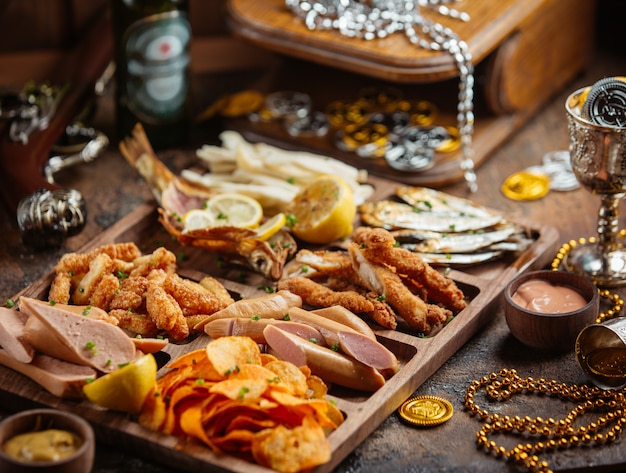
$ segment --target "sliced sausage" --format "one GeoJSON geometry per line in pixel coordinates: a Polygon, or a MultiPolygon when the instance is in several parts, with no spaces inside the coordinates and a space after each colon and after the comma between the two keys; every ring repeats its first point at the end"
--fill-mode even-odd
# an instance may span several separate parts
{"type": "Polygon", "coordinates": [[[0,364],[1,364],[29,378],[57,397],[69,399],[79,399],[84,398],[82,388],[86,383],[89,378],[93,379],[97,376],[97,372],[92,368],[71,363],[43,354],[36,354],[30,363],[21,363],[11,356],[4,350],[0,349],[0,364]]]}
{"type": "Polygon", "coordinates": [[[310,342],[270,324],[264,330],[265,339],[273,354],[282,359],[298,366],[308,366],[313,374],[318,376],[328,383],[332,383],[361,391],[374,392],[385,384],[385,380],[379,371],[347,356],[310,342]]]}
{"type": "Polygon", "coordinates": [[[256,298],[246,299],[242,299],[231,304],[225,308],[214,313],[201,322],[194,326],[194,330],[200,330],[210,321],[222,318],[234,318],[238,317],[247,318],[258,316],[262,318],[283,318],[288,311],[290,307],[302,307],[302,301],[301,297],[289,291],[282,290],[275,293],[256,298]]]}
{"type": "Polygon", "coordinates": [[[316,314],[347,326],[375,340],[376,338],[375,334],[368,324],[356,314],[342,306],[338,305],[334,305],[329,307],[316,309],[310,311],[316,314]]]}
{"type": "Polygon", "coordinates": [[[24,333],[25,317],[16,310],[0,307],[0,346],[4,349],[6,353],[14,358],[18,361],[24,363],[30,363],[35,355],[35,351],[31,344],[25,338],[24,333]]]}
{"type": "Polygon", "coordinates": [[[63,304],[50,305],[50,303],[25,297],[20,297],[20,311],[29,316],[24,328],[24,334],[29,343],[38,351],[63,360],[85,366],[89,366],[106,373],[113,371],[120,365],[125,364],[133,360],[136,354],[135,345],[128,336],[121,328],[102,321],[75,314],[65,309],[63,304]]]}
{"type": "Polygon", "coordinates": [[[238,318],[229,318],[219,319],[208,322],[205,326],[205,331],[210,337],[214,339],[225,336],[246,336],[251,338],[257,343],[262,344],[266,343],[263,332],[267,325],[272,324],[282,329],[307,340],[320,344],[324,344],[324,338],[320,332],[314,328],[308,325],[293,322],[289,322],[276,319],[261,319],[236,317],[238,318]]]}
{"type": "Polygon", "coordinates": [[[386,377],[393,375],[398,369],[398,361],[394,354],[379,342],[347,326],[300,308],[294,307],[289,310],[290,320],[315,327],[323,336],[328,347],[335,347],[344,353],[367,365],[377,369],[386,377]]]}

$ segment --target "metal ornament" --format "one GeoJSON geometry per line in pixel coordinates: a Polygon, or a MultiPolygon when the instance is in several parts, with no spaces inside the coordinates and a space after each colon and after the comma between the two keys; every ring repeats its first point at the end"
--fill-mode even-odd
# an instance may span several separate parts
{"type": "Polygon", "coordinates": [[[78,190],[68,189],[53,190],[41,189],[21,200],[17,209],[17,218],[19,227],[22,234],[22,240],[25,245],[38,250],[60,246],[65,239],[79,233],[85,226],[87,215],[85,201],[78,190]]]}
{"type": "Polygon", "coordinates": [[[454,31],[421,15],[420,8],[432,9],[441,15],[462,21],[469,21],[469,15],[447,6],[453,0],[372,0],[367,2],[356,0],[285,0],[286,6],[297,16],[303,19],[309,30],[337,30],[344,36],[370,40],[386,37],[397,32],[404,32],[411,43],[421,48],[433,51],[444,51],[451,55],[455,62],[460,76],[457,110],[457,121],[461,140],[462,158],[460,164],[469,192],[478,191],[474,167],[472,139],[474,130],[473,95],[474,80],[472,58],[467,45],[454,31]]]}

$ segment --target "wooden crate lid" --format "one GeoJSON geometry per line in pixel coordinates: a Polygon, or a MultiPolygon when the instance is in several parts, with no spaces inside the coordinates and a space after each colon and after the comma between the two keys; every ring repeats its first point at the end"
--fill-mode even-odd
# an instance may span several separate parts
{"type": "MultiPolygon", "coordinates": [[[[387,38],[370,41],[349,38],[334,30],[312,31],[305,26],[302,19],[294,15],[285,5],[283,0],[228,0],[228,10],[232,28],[235,33],[270,50],[307,60],[394,82],[432,82],[457,76],[456,66],[451,56],[446,53],[429,51],[410,44],[404,34],[398,33],[391,35],[387,38]]],[[[466,1],[451,5],[468,13],[472,20],[465,22],[445,17],[426,9],[422,9],[425,16],[450,28],[468,44],[475,63],[480,62],[492,51],[528,17],[533,15],[545,2],[541,0],[485,0],[478,2],[466,1]]]]}

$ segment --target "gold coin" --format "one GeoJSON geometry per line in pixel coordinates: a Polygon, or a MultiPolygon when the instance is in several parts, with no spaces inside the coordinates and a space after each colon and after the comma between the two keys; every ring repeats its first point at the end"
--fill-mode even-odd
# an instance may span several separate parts
{"type": "Polygon", "coordinates": [[[263,105],[265,98],[263,94],[257,91],[251,90],[244,90],[230,95],[226,101],[220,105],[220,112],[223,116],[232,118],[242,116],[259,110],[263,105]]]}
{"type": "Polygon", "coordinates": [[[371,145],[384,146],[388,139],[388,128],[384,125],[376,123],[365,123],[363,124],[357,124],[349,125],[344,129],[343,142],[344,146],[349,150],[354,150],[365,145],[371,145]]]}
{"type": "Polygon", "coordinates": [[[348,103],[340,101],[332,101],[326,108],[326,115],[331,125],[337,127],[342,127],[351,124],[356,124],[364,122],[368,113],[367,104],[364,100],[356,101],[357,102],[348,103]]]}
{"type": "Polygon", "coordinates": [[[460,147],[461,141],[459,132],[457,128],[449,126],[451,127],[446,127],[450,137],[442,142],[439,146],[436,147],[436,151],[443,153],[451,152],[456,150],[460,147]]]}
{"type": "Polygon", "coordinates": [[[412,100],[406,99],[398,101],[395,105],[394,109],[408,113],[413,123],[420,126],[427,126],[433,123],[437,115],[438,111],[436,106],[430,102],[425,100],[412,100]]]}
{"type": "Polygon", "coordinates": [[[537,174],[526,171],[521,171],[512,174],[506,178],[500,189],[505,196],[513,200],[535,200],[543,197],[548,193],[550,186],[550,180],[548,176],[541,174],[537,174]]]}
{"type": "Polygon", "coordinates": [[[435,396],[424,395],[411,398],[404,402],[398,411],[401,418],[412,425],[427,427],[441,424],[449,420],[453,414],[453,407],[451,403],[445,399],[435,396]]]}

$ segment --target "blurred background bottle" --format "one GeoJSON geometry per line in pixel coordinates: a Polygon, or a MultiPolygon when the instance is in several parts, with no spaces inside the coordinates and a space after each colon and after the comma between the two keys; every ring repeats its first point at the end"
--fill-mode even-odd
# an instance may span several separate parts
{"type": "Polygon", "coordinates": [[[189,45],[191,38],[191,28],[188,19],[188,0],[112,0],[112,17],[115,41],[116,85],[116,120],[118,139],[122,139],[129,134],[137,122],[142,122],[153,148],[162,149],[179,146],[186,141],[190,124],[190,108],[189,45]]]}

